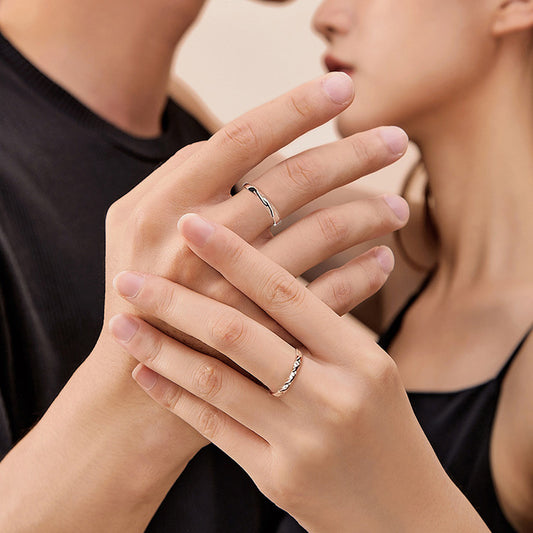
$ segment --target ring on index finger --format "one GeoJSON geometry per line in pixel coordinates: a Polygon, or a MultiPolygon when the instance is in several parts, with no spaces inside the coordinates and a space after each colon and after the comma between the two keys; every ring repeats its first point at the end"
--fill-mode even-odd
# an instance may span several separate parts
{"type": "Polygon", "coordinates": [[[273,221],[273,227],[277,226],[281,221],[279,214],[275,207],[269,200],[258,188],[253,185],[249,183],[244,183],[243,187],[255,195],[266,208],[268,211],[273,221]]]}

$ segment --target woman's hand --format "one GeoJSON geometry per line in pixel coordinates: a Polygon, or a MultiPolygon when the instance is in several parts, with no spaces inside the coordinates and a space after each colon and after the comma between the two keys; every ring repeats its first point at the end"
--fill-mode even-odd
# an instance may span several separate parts
{"type": "Polygon", "coordinates": [[[472,531],[485,529],[461,494],[447,478],[415,418],[393,361],[373,342],[345,322],[287,272],[224,227],[209,222],[197,215],[187,215],[180,220],[181,231],[192,251],[221,274],[301,342],[302,361],[290,388],[280,398],[271,395],[285,383],[295,361],[295,348],[268,329],[236,310],[162,278],[126,272],[114,279],[118,292],[139,310],[193,336],[226,355],[265,385],[260,386],[218,361],[177,342],[135,316],[119,315],[111,320],[111,330],[120,344],[141,363],[134,371],[134,377],[153,399],[177,415],[233,458],[247,471],[264,493],[311,531],[472,531]]]}

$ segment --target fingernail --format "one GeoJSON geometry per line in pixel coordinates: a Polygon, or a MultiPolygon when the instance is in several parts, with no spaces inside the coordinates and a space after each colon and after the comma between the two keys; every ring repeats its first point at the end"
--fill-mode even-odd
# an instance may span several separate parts
{"type": "Polygon", "coordinates": [[[385,247],[380,247],[375,251],[377,261],[378,261],[383,271],[386,275],[390,274],[394,268],[395,261],[394,256],[392,252],[389,248],[385,247]]]}
{"type": "Polygon", "coordinates": [[[323,81],[323,86],[326,93],[334,103],[343,105],[349,102],[353,98],[354,90],[352,79],[346,73],[340,72],[333,72],[326,76],[323,81]]]}
{"type": "Polygon", "coordinates": [[[392,154],[396,156],[403,155],[407,148],[409,139],[405,131],[400,128],[393,126],[379,128],[379,132],[383,140],[388,147],[392,154]]]}
{"type": "Polygon", "coordinates": [[[396,195],[386,195],[384,198],[385,201],[401,222],[405,222],[409,217],[409,206],[406,200],[400,196],[396,195]]]}
{"type": "Polygon", "coordinates": [[[178,227],[181,233],[188,241],[197,246],[200,247],[204,246],[209,240],[215,229],[215,226],[200,216],[196,214],[189,213],[181,217],[178,223],[178,227]]]}
{"type": "Polygon", "coordinates": [[[121,272],[115,277],[113,281],[113,285],[116,291],[122,296],[129,298],[133,298],[137,296],[141,289],[145,281],[145,277],[131,272],[121,272]]]}
{"type": "Polygon", "coordinates": [[[112,317],[109,323],[110,330],[113,336],[118,340],[126,343],[130,341],[138,330],[139,326],[138,322],[122,314],[112,317]]]}
{"type": "Polygon", "coordinates": [[[138,364],[135,368],[132,373],[133,379],[144,389],[148,391],[152,389],[155,385],[158,378],[158,374],[142,364],[138,364]]]}

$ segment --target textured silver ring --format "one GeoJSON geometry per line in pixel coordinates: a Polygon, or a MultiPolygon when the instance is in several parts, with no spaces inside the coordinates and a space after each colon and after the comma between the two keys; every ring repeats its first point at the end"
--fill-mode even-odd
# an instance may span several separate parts
{"type": "Polygon", "coordinates": [[[296,357],[290,374],[288,378],[284,384],[277,392],[273,392],[272,395],[275,397],[280,397],[289,389],[293,382],[295,378],[302,363],[303,355],[301,351],[297,348],[295,348],[296,357]]]}
{"type": "Polygon", "coordinates": [[[273,226],[277,226],[281,220],[279,215],[277,211],[273,205],[264,194],[263,194],[253,185],[249,183],[244,183],[243,187],[258,197],[261,202],[267,209],[273,221],[273,226]]]}

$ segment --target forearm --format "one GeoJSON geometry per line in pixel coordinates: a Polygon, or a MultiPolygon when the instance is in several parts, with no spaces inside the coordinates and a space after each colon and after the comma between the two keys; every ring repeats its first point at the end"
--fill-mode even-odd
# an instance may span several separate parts
{"type": "Polygon", "coordinates": [[[192,429],[150,401],[135,385],[130,376],[125,379],[118,379],[102,366],[99,358],[89,357],[74,375],[39,423],[0,463],[0,531],[38,531],[42,532],[79,531],[143,531],[168,491],[188,462],[204,443],[192,429]]]}
{"type": "Polygon", "coordinates": [[[490,531],[471,504],[439,465],[437,468],[427,468],[425,472],[419,471],[408,480],[395,479],[391,478],[391,484],[401,486],[402,490],[392,489],[383,497],[387,499],[387,506],[376,500],[374,509],[368,507],[362,508],[353,502],[343,502],[335,509],[324,510],[321,524],[301,522],[309,533],[329,533],[333,531],[340,533],[352,533],[356,531],[367,531],[389,533],[390,531],[412,533],[425,533],[429,531],[433,533],[490,533],[490,531]],[[394,499],[389,496],[395,494],[394,499]]]}

